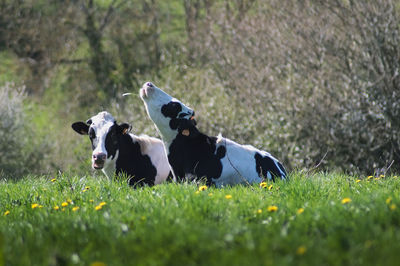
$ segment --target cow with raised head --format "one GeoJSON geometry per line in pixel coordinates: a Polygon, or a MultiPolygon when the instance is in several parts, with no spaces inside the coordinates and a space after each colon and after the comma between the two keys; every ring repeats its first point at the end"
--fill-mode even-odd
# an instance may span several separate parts
{"type": "Polygon", "coordinates": [[[181,180],[187,177],[206,178],[208,184],[214,184],[218,187],[226,185],[257,183],[262,182],[264,178],[271,180],[278,178],[283,179],[287,178],[286,171],[281,163],[267,152],[257,149],[250,145],[242,145],[221,136],[215,137],[208,136],[198,130],[194,116],[194,111],[150,82],[146,82],[140,90],[140,96],[144,103],[149,116],[156,126],[162,137],[170,165],[176,178],[181,180]]]}
{"type": "Polygon", "coordinates": [[[100,170],[110,179],[117,175],[122,173],[128,176],[130,185],[141,185],[145,184],[150,185],[158,184],[166,180],[169,176],[172,177],[169,164],[164,149],[162,141],[156,138],[145,136],[139,136],[129,133],[130,125],[125,123],[118,124],[114,118],[110,113],[103,111],[92,117],[85,122],[80,121],[72,124],[72,128],[78,133],[82,135],[88,135],[92,144],[92,168],[100,170]]]}

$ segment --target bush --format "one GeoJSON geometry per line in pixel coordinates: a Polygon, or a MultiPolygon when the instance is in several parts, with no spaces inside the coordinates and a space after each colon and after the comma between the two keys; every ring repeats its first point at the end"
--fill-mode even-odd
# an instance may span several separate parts
{"type": "Polygon", "coordinates": [[[34,126],[27,116],[24,112],[24,101],[26,98],[24,91],[24,87],[17,87],[12,84],[8,83],[0,87],[0,177],[5,177],[15,179],[21,178],[24,175],[37,172],[41,167],[41,161],[46,151],[45,141],[35,138],[34,126]]]}
{"type": "Polygon", "coordinates": [[[399,73],[400,59],[400,18],[395,1],[339,1],[299,1],[284,5],[279,1],[238,1],[240,7],[232,7],[227,0],[226,5],[214,5],[205,18],[207,27],[199,22],[195,43],[199,43],[197,53],[199,57],[196,62],[205,62],[216,74],[227,93],[234,95],[236,109],[243,110],[242,115],[248,118],[253,127],[246,126],[243,137],[254,143],[261,143],[291,168],[309,168],[321,162],[321,167],[356,172],[386,171],[393,161],[392,170],[400,171],[400,137],[398,130],[400,123],[400,77],[399,73]],[[245,7],[239,3],[251,3],[245,7]]]}

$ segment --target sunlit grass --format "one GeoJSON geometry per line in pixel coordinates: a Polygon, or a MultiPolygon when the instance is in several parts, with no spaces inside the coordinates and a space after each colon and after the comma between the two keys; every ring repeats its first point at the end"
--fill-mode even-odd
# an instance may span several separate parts
{"type": "Polygon", "coordinates": [[[291,181],[266,182],[262,185],[229,187],[220,189],[194,183],[169,183],[151,187],[132,189],[123,182],[112,182],[91,177],[72,177],[60,176],[54,177],[26,178],[17,182],[0,182],[0,239],[3,243],[0,248],[4,255],[5,265],[34,265],[65,264],[88,265],[97,261],[107,265],[182,265],[198,264],[203,265],[324,265],[328,264],[365,265],[395,265],[400,258],[400,213],[397,207],[400,202],[400,180],[396,177],[355,177],[337,174],[320,174],[310,175],[296,173],[291,175],[291,181]]]}

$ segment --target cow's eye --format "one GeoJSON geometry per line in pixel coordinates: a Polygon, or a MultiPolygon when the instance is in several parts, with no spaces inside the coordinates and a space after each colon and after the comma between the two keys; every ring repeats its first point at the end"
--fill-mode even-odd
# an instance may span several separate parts
{"type": "Polygon", "coordinates": [[[92,139],[96,138],[96,136],[95,132],[93,128],[90,128],[88,134],[89,132],[89,137],[92,139]]]}

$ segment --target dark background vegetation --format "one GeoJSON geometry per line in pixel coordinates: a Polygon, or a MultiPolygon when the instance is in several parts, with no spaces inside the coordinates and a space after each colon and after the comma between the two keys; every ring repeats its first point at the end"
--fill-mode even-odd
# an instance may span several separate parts
{"type": "Polygon", "coordinates": [[[87,173],[90,168],[90,147],[88,139],[75,134],[69,126],[72,122],[85,120],[103,109],[111,112],[119,122],[131,122],[135,134],[157,135],[138,96],[138,90],[143,83],[149,80],[195,109],[200,130],[211,135],[221,134],[238,142],[249,144],[271,152],[290,169],[311,169],[317,165],[319,170],[331,170],[367,174],[399,171],[400,155],[400,3],[394,0],[355,1],[351,0],[314,1],[242,0],[229,1],[191,0],[128,0],[0,0],[0,172],[3,177],[19,178],[27,174],[42,174],[71,171],[77,174],[87,173]],[[134,92],[133,97],[121,97],[123,92],[134,92]]]}

